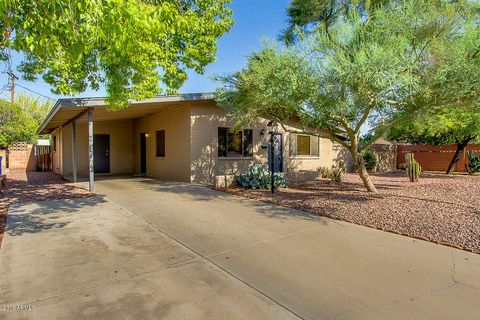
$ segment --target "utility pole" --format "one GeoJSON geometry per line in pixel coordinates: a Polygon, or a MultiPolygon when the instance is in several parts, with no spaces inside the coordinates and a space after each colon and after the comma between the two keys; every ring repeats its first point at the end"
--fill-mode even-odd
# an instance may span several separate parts
{"type": "Polygon", "coordinates": [[[15,80],[18,80],[18,78],[13,72],[9,71],[6,73],[10,76],[11,84],[11,104],[13,107],[15,95],[15,80]]]}

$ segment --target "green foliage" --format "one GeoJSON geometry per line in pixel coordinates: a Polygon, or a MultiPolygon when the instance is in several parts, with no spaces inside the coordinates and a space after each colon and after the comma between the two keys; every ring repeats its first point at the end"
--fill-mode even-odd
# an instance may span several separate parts
{"type": "Polygon", "coordinates": [[[414,159],[414,155],[412,153],[408,153],[410,154],[407,154],[406,174],[409,178],[411,183],[412,182],[418,182],[422,169],[419,163],[414,159]]]}
{"type": "Polygon", "coordinates": [[[394,141],[405,142],[417,144],[424,144],[441,145],[459,143],[464,141],[471,142],[480,140],[480,111],[469,110],[459,106],[455,108],[451,107],[447,108],[431,108],[424,110],[414,118],[408,117],[391,128],[387,134],[388,139],[394,141]]]}
{"type": "Polygon", "coordinates": [[[331,169],[327,167],[320,167],[319,169],[321,177],[322,178],[331,178],[332,174],[332,169],[331,169]]]}
{"type": "Polygon", "coordinates": [[[55,94],[70,95],[81,93],[89,87],[97,90],[102,84],[106,88],[111,108],[127,107],[129,99],[140,100],[162,92],[160,85],[165,85],[167,93],[172,93],[182,85],[187,76],[187,67],[203,74],[205,66],[215,60],[217,38],[229,30],[233,23],[232,12],[227,6],[230,0],[79,0],[75,1],[57,0],[5,0],[0,2],[0,59],[6,59],[6,49],[11,48],[24,53],[26,60],[18,67],[27,80],[33,80],[39,75],[52,86],[55,94]]]}
{"type": "Polygon", "coordinates": [[[336,168],[332,169],[330,178],[331,178],[332,181],[337,182],[341,182],[342,180],[343,170],[340,168],[336,168]]]}
{"type": "Polygon", "coordinates": [[[280,119],[287,119],[298,111],[298,103],[307,97],[314,98],[314,94],[318,87],[318,80],[314,75],[314,69],[304,57],[300,57],[296,51],[286,50],[279,51],[272,47],[253,54],[249,59],[247,67],[240,72],[225,76],[217,77],[217,81],[221,84],[217,91],[217,102],[222,106],[228,109],[230,113],[238,122],[237,126],[246,125],[255,122],[260,114],[273,115],[280,119]]]}
{"type": "Polygon", "coordinates": [[[464,110],[480,112],[480,63],[480,2],[472,0],[470,10],[465,13],[466,18],[461,25],[457,28],[450,30],[445,37],[441,37],[434,42],[430,51],[431,59],[434,63],[433,68],[429,68],[429,72],[428,77],[424,78],[426,90],[426,98],[431,107],[454,108],[460,108],[464,110]]]}
{"type": "MultiPolygon", "coordinates": [[[[480,44],[479,5],[472,2],[465,13],[461,23],[455,23],[456,27],[451,28],[440,37],[436,37],[429,48],[430,62],[420,83],[422,89],[420,102],[424,103],[427,107],[415,117],[408,117],[408,114],[396,116],[401,120],[388,132],[388,139],[393,140],[414,143],[419,143],[439,145],[468,142],[472,142],[480,138],[480,76],[480,44]]],[[[454,16],[452,12],[448,17],[452,20],[454,16]]]]}
{"type": "Polygon", "coordinates": [[[469,159],[469,163],[468,166],[472,173],[477,174],[475,173],[480,173],[480,156],[471,150],[470,149],[467,153],[468,159],[469,159]]]}
{"type": "Polygon", "coordinates": [[[377,162],[377,159],[376,154],[370,151],[366,151],[363,156],[363,161],[364,159],[365,166],[368,171],[372,171],[375,170],[377,162]]]}
{"type": "Polygon", "coordinates": [[[12,142],[23,141],[33,143],[38,136],[36,131],[51,107],[51,104],[42,102],[36,99],[24,96],[19,96],[14,105],[12,106],[10,102],[0,98],[0,148],[7,148],[12,142]]]}
{"type": "MultiPolygon", "coordinates": [[[[247,172],[240,174],[237,180],[237,184],[242,187],[246,188],[257,189],[271,189],[271,172],[261,164],[251,164],[248,168],[247,172]]],[[[286,188],[287,186],[286,179],[282,173],[274,173],[274,184],[275,188],[286,188]]]]}
{"type": "Polygon", "coordinates": [[[359,10],[363,16],[368,16],[374,9],[391,1],[392,0],[293,0],[287,9],[288,21],[289,27],[283,31],[281,38],[289,44],[298,40],[298,29],[305,33],[317,32],[320,27],[328,30],[336,21],[340,17],[345,14],[350,10],[359,10]]]}
{"type": "Polygon", "coordinates": [[[31,96],[23,95],[17,95],[15,102],[18,105],[23,109],[25,113],[29,115],[37,124],[37,128],[45,119],[45,118],[54,105],[47,101],[36,98],[31,96]]]}

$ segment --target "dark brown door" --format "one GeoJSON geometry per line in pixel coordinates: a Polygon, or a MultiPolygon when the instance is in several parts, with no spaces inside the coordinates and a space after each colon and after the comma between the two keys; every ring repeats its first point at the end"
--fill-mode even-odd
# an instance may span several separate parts
{"type": "Polygon", "coordinates": [[[110,173],[110,135],[106,134],[94,134],[94,173],[110,173]]]}
{"type": "Polygon", "coordinates": [[[146,174],[146,133],[141,133],[140,136],[140,173],[142,174],[146,174]]]}

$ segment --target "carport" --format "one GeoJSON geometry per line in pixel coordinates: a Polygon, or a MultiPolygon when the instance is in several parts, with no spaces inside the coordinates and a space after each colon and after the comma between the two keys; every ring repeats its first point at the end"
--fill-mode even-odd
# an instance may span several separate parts
{"type": "MultiPolygon", "coordinates": [[[[177,96],[158,96],[150,99],[134,102],[127,108],[115,111],[109,110],[106,100],[102,98],[85,98],[63,99],[58,100],[54,107],[38,130],[38,134],[49,134],[53,135],[54,165],[54,171],[76,183],[81,175],[89,180],[89,190],[94,191],[95,173],[129,174],[134,172],[133,163],[140,163],[142,143],[135,140],[139,137],[134,136],[134,120],[156,114],[167,108],[176,108],[184,106],[193,101],[207,100],[212,101],[212,94],[185,94],[177,96]],[[110,136],[114,140],[118,150],[115,155],[110,156],[110,136]],[[110,173],[110,158],[117,168],[110,173]]],[[[149,132],[145,132],[142,136],[147,137],[149,132]]]]}

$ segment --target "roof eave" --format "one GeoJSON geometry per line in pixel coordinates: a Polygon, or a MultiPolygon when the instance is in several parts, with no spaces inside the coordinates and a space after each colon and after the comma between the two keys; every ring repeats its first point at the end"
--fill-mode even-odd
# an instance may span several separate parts
{"type": "MultiPolygon", "coordinates": [[[[66,99],[59,99],[44,120],[37,131],[38,134],[47,134],[43,132],[48,124],[60,109],[64,107],[99,107],[107,105],[106,98],[68,98],[66,99]]],[[[192,93],[176,95],[154,96],[156,97],[138,101],[130,101],[130,105],[154,103],[188,101],[215,100],[215,93],[211,92],[206,93],[192,93]]]]}

